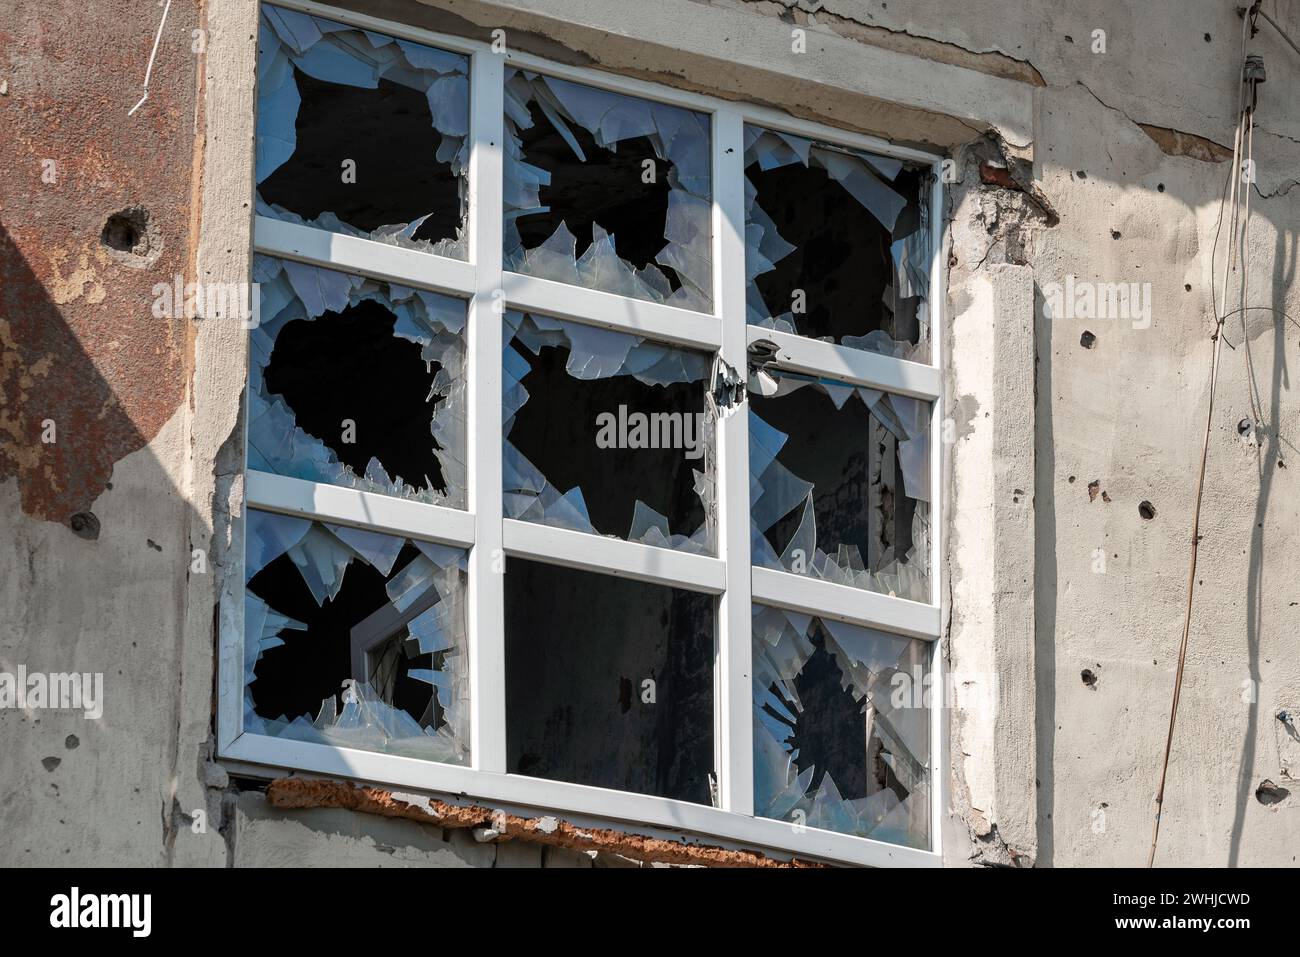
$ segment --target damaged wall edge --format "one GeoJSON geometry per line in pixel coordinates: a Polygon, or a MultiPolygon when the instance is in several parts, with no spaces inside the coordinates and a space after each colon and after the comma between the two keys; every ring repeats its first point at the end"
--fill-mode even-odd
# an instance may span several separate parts
{"type": "Polygon", "coordinates": [[[1016,147],[1028,148],[1032,142],[1034,85],[825,33],[809,33],[807,53],[793,52],[790,25],[744,11],[706,6],[686,0],[661,0],[656,9],[657,31],[653,38],[631,36],[626,25],[644,18],[637,0],[607,0],[597,3],[563,0],[420,0],[417,6],[398,0],[341,0],[335,8],[300,0],[290,0],[282,5],[324,15],[341,8],[438,32],[491,43],[490,30],[505,29],[512,55],[520,51],[563,63],[632,76],[718,97],[768,105],[797,116],[892,140],[901,145],[925,144],[947,150],[993,128],[1016,147]],[[714,37],[727,37],[728,60],[718,60],[714,37]]]}
{"type": "Polygon", "coordinates": [[[578,827],[553,815],[525,817],[478,805],[454,805],[441,800],[338,781],[293,777],[273,779],[266,788],[267,805],[282,810],[334,807],[387,817],[401,818],[444,828],[473,830],[476,842],[501,842],[515,840],[572,850],[611,853],[647,863],[719,867],[801,868],[828,866],[797,858],[782,860],[754,851],[728,849],[715,845],[680,843],[615,829],[578,827]]]}

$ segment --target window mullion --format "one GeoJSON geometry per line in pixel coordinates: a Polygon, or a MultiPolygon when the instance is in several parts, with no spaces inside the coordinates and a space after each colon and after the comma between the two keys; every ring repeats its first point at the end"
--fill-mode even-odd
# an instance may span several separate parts
{"type": "MultiPolygon", "coordinates": [[[[716,657],[719,797],[722,808],[741,814],[753,815],[751,590],[749,540],[749,489],[747,404],[725,412],[718,425],[719,471],[718,490],[719,554],[726,562],[726,590],[720,601],[716,657]]],[[[746,374],[746,309],[744,225],[743,120],[740,113],[722,108],[714,115],[713,148],[715,301],[722,328],[721,359],[743,378],[746,374]]]]}
{"type": "Polygon", "coordinates": [[[499,311],[502,269],[503,163],[503,58],[488,51],[474,53],[471,70],[471,117],[470,208],[471,258],[475,268],[475,292],[470,301],[468,320],[469,368],[472,395],[468,434],[468,452],[471,468],[469,506],[475,517],[475,544],[470,554],[468,619],[471,662],[472,766],[478,770],[506,772],[506,742],[502,520],[502,317],[499,311]]]}

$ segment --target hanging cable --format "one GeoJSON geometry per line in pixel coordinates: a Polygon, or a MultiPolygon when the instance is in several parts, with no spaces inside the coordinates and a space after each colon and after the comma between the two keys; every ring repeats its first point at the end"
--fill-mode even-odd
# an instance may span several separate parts
{"type": "MultiPolygon", "coordinates": [[[[1231,195],[1231,228],[1228,259],[1225,263],[1219,301],[1213,304],[1215,316],[1207,414],[1199,466],[1191,533],[1191,551],[1187,584],[1184,623],[1178,654],[1168,727],[1155,803],[1152,836],[1147,865],[1152,868],[1156,855],[1168,769],[1185,668],[1193,608],[1200,534],[1199,527],[1213,419],[1214,405],[1227,305],[1229,274],[1235,272],[1238,249],[1241,253],[1243,278],[1240,284],[1241,312],[1244,332],[1245,313],[1249,307],[1245,300],[1248,291],[1245,244],[1248,236],[1250,186],[1254,179],[1253,156],[1253,125],[1258,83],[1263,81],[1262,60],[1255,64],[1245,54],[1247,38],[1261,3],[1257,0],[1248,15],[1243,15],[1241,46],[1242,67],[1232,165],[1229,171],[1230,190],[1226,187],[1218,221],[1221,227],[1225,203],[1231,195]],[[1246,197],[1242,198],[1243,151],[1250,161],[1246,197]],[[1246,218],[1242,222],[1243,204],[1246,218]]],[[[1212,253],[1212,265],[1218,242],[1218,229],[1212,253]]]]}

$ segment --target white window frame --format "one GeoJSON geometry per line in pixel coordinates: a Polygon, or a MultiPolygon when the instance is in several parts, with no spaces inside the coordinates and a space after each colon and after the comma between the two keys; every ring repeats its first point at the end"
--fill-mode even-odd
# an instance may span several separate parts
{"type": "Polygon", "coordinates": [[[436,33],[306,0],[274,0],[276,5],[471,56],[469,261],[461,261],[257,216],[254,233],[255,252],[451,294],[468,302],[469,498],[464,511],[246,469],[246,507],[342,523],[469,548],[468,607],[472,733],[470,767],[273,737],[243,731],[243,552],[232,553],[233,600],[220,641],[218,743],[220,756],[236,762],[291,769],[675,831],[828,860],[876,866],[938,866],[941,862],[941,694],[930,709],[930,849],[924,850],[753,816],[751,601],[878,628],[928,641],[932,688],[943,687],[939,652],[942,537],[942,442],[931,441],[930,602],[921,603],[751,565],[747,415],[729,413],[718,422],[718,556],[705,556],[503,518],[502,483],[501,305],[628,332],[719,354],[734,370],[745,370],[747,343],[762,338],[778,343],[778,366],[932,401],[931,436],[942,434],[942,308],[945,273],[942,251],[942,156],[791,117],[774,109],[727,101],[589,69],[568,67],[515,51],[497,55],[489,44],[436,33]],[[714,666],[715,760],[720,807],[507,773],[504,627],[502,555],[590,570],[719,596],[714,666]],[[701,112],[712,117],[713,307],[711,315],[502,271],[503,73],[508,65],[701,112]],[[930,364],[907,361],[746,325],[743,127],[747,123],[931,166],[930,364]]]}

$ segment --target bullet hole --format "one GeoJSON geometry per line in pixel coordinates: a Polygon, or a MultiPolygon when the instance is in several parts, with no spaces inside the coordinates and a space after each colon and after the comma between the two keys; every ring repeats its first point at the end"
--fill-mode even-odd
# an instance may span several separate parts
{"type": "Polygon", "coordinates": [[[50,756],[42,759],[41,763],[47,772],[52,772],[58,768],[61,763],[61,758],[50,756]]]}
{"type": "Polygon", "coordinates": [[[65,739],[65,748],[69,750],[76,749],[79,745],[79,740],[77,736],[70,733],[65,739]]]}
{"type": "Polygon", "coordinates": [[[1192,290],[1192,286],[1189,282],[1184,285],[1184,288],[1186,292],[1190,292],[1192,290]]]}
{"type": "Polygon", "coordinates": [[[1023,490],[1018,488],[1013,490],[1013,504],[1019,504],[1020,500],[1020,496],[1025,494],[1023,490]]]}
{"type": "Polygon", "coordinates": [[[1253,425],[1252,421],[1248,418],[1241,419],[1237,425],[1237,430],[1240,436],[1245,437],[1252,431],[1253,425]]]}
{"type": "Polygon", "coordinates": [[[1097,689],[1098,677],[1096,673],[1090,669],[1083,669],[1081,673],[1081,679],[1084,685],[1093,690],[1097,689]]]}
{"type": "Polygon", "coordinates": [[[1139,504],[1139,515],[1145,520],[1150,520],[1155,517],[1156,511],[1153,505],[1148,501],[1144,501],[1139,504]]]}
{"type": "Polygon", "coordinates": [[[148,211],[140,206],[126,208],[109,216],[102,229],[100,240],[103,245],[112,251],[142,260],[148,257],[151,249],[151,242],[148,211]]]}
{"type": "Polygon", "coordinates": [[[1111,228],[1110,233],[1113,240],[1119,240],[1123,234],[1119,231],[1111,228]]]}
{"type": "Polygon", "coordinates": [[[1095,501],[1100,492],[1100,479],[1095,479],[1088,484],[1088,494],[1090,502],[1095,501]]]}
{"type": "Polygon", "coordinates": [[[268,392],[283,396],[300,428],[321,441],[358,474],[364,474],[371,458],[377,458],[388,474],[418,488],[445,491],[446,485],[435,451],[441,448],[430,432],[430,419],[442,396],[427,401],[440,364],[423,360],[420,345],[394,334],[396,316],[374,300],[364,300],[339,312],[328,311],[313,321],[298,319],[287,323],[278,335],[264,376],[268,392]],[[355,422],[354,441],[344,441],[343,420],[355,422]]]}
{"type": "Polygon", "coordinates": [[[1109,504],[1112,501],[1107,491],[1102,490],[1101,494],[1101,498],[1105,504],[1109,504]]]}
{"type": "Polygon", "coordinates": [[[1090,331],[1085,330],[1082,334],[1080,340],[1080,345],[1086,349],[1092,349],[1096,341],[1096,336],[1090,331]]]}
{"type": "Polygon", "coordinates": [[[1070,475],[1068,478],[1068,483],[1073,484],[1075,483],[1076,479],[1075,475],[1070,475]]]}
{"type": "Polygon", "coordinates": [[[1069,35],[1064,35],[1064,38],[1067,43],[1074,43],[1073,37],[1069,35]]]}
{"type": "Polygon", "coordinates": [[[148,547],[158,552],[162,552],[162,547],[156,543],[151,539],[146,540],[148,547]]]}
{"type": "Polygon", "coordinates": [[[1165,185],[1162,183],[1157,183],[1157,191],[1161,193],[1165,192],[1165,185]]]}
{"type": "Polygon", "coordinates": [[[90,511],[72,514],[69,524],[74,534],[83,539],[93,541],[98,539],[101,527],[99,519],[90,511]]]}
{"type": "Polygon", "coordinates": [[[409,223],[429,214],[412,238],[431,241],[454,237],[461,222],[460,181],[449,164],[435,158],[443,137],[434,126],[426,94],[382,78],[374,90],[316,79],[294,67],[294,80],[302,100],[296,120],[296,148],[292,156],[258,186],[262,199],[311,220],[329,210],[350,226],[369,232],[381,226],[409,223]],[[345,182],[339,171],[345,158],[356,162],[356,182],[345,182]]]}
{"type": "Polygon", "coordinates": [[[1259,803],[1266,806],[1276,805],[1286,800],[1290,795],[1290,790],[1275,784],[1270,779],[1264,779],[1256,789],[1255,796],[1259,803]]]}
{"type": "Polygon", "coordinates": [[[1086,172],[1083,170],[1077,170],[1076,175],[1081,179],[1088,179],[1086,172]]]}
{"type": "Polygon", "coordinates": [[[1212,41],[1212,35],[1208,32],[1203,34],[1204,41],[1208,43],[1212,41]]]}

